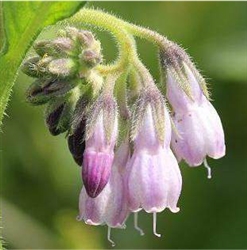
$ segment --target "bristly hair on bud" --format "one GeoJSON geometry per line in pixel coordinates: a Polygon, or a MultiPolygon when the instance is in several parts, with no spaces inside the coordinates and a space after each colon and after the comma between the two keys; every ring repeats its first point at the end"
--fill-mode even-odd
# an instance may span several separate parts
{"type": "Polygon", "coordinates": [[[50,100],[45,111],[45,116],[46,124],[51,134],[55,136],[66,131],[70,128],[72,117],[78,97],[75,93],[70,93],[63,97],[57,97],[50,100]]]}
{"type": "Polygon", "coordinates": [[[161,48],[160,51],[160,63],[164,73],[168,74],[169,73],[173,76],[178,84],[180,84],[181,89],[182,89],[191,100],[193,100],[193,95],[192,91],[188,77],[186,73],[186,68],[187,66],[198,82],[205,96],[209,99],[209,93],[206,84],[205,80],[196,68],[190,57],[188,55],[180,46],[175,43],[171,42],[169,42],[169,44],[165,49],[161,48]]]}
{"type": "Polygon", "coordinates": [[[162,95],[158,89],[155,85],[152,85],[147,87],[143,89],[142,90],[134,106],[134,108],[132,116],[131,133],[131,140],[134,141],[143,122],[143,118],[145,117],[145,113],[147,109],[147,106],[150,105],[151,107],[152,113],[152,117],[154,121],[155,129],[156,129],[157,137],[162,142],[164,141],[165,131],[165,119],[164,114],[165,102],[162,95]]]}
{"type": "Polygon", "coordinates": [[[40,105],[44,104],[50,100],[55,97],[59,97],[63,96],[69,92],[75,87],[76,87],[77,83],[76,81],[71,81],[55,79],[46,79],[40,78],[36,80],[29,86],[29,87],[26,92],[26,98],[28,102],[34,105],[40,105]]]}
{"type": "Polygon", "coordinates": [[[83,162],[83,155],[85,148],[85,133],[86,121],[87,111],[88,99],[83,95],[78,101],[76,105],[74,113],[72,118],[71,129],[69,133],[68,139],[68,143],[69,149],[76,163],[80,166],[82,166],[83,162]]]}
{"type": "Polygon", "coordinates": [[[95,102],[93,104],[90,109],[88,116],[87,123],[86,128],[87,126],[86,133],[86,140],[92,136],[96,122],[101,113],[102,113],[103,117],[103,124],[105,132],[106,140],[108,142],[109,142],[112,135],[112,131],[114,131],[114,127],[118,116],[118,112],[117,103],[113,95],[108,93],[102,92],[95,102]]]}

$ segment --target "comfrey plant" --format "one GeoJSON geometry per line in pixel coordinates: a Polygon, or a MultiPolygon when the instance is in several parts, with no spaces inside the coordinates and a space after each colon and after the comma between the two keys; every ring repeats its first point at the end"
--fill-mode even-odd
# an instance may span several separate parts
{"type": "Polygon", "coordinates": [[[167,208],[174,213],[179,211],[177,204],[182,189],[182,179],[178,163],[183,160],[193,167],[203,164],[208,170],[208,178],[211,178],[211,170],[206,161],[207,156],[217,159],[225,155],[224,133],[220,119],[209,99],[209,95],[205,81],[189,57],[183,49],[163,36],[151,30],[134,25],[101,11],[89,9],[83,9],[66,22],[66,27],[58,32],[56,39],[39,41],[34,44],[36,55],[27,59],[22,66],[23,72],[36,79],[27,90],[27,101],[35,105],[47,104],[45,115],[46,124],[51,134],[56,135],[66,132],[69,149],[75,161],[81,168],[83,187],[80,195],[78,220],[83,220],[90,225],[99,225],[106,224],[108,228],[108,240],[114,245],[110,236],[111,228],[125,228],[125,222],[130,214],[134,212],[134,226],[143,236],[143,232],[138,225],[138,213],[141,209],[153,214],[153,233],[160,237],[156,230],[157,213],[161,212],[167,208]],[[161,78],[161,82],[157,85],[148,70],[139,59],[134,38],[136,36],[147,40],[158,46],[161,78]],[[111,64],[104,64],[100,43],[90,31],[83,30],[78,27],[87,24],[92,25],[109,32],[114,36],[119,50],[118,60],[111,64]],[[167,87],[160,90],[161,83],[167,87]]]}

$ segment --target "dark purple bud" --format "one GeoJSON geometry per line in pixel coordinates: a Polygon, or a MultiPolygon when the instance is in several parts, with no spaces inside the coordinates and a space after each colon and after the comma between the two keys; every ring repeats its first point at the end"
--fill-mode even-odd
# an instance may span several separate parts
{"type": "Polygon", "coordinates": [[[34,105],[42,105],[52,99],[50,98],[56,97],[63,96],[71,90],[76,86],[76,81],[69,81],[57,79],[38,79],[34,82],[33,82],[27,90],[26,95],[27,101],[33,104],[34,105]]]}
{"type": "Polygon", "coordinates": [[[83,155],[85,148],[85,139],[84,141],[85,127],[86,121],[83,119],[79,125],[75,130],[73,134],[68,137],[68,143],[69,149],[76,163],[80,166],[82,166],[83,162],[83,155]]]}
{"type": "Polygon", "coordinates": [[[65,104],[63,103],[55,109],[50,113],[48,115],[46,118],[46,123],[51,134],[55,136],[61,133],[61,130],[59,128],[59,121],[63,112],[65,104]]]}
{"type": "Polygon", "coordinates": [[[84,137],[85,133],[86,119],[85,111],[87,103],[87,99],[83,96],[78,101],[76,105],[72,120],[72,124],[71,133],[68,138],[68,143],[69,149],[76,163],[80,166],[82,166],[83,162],[83,155],[85,148],[85,142],[84,137]]]}
{"type": "MultiPolygon", "coordinates": [[[[45,88],[43,84],[43,82],[46,80],[42,81],[41,79],[37,79],[39,80],[34,81],[29,87],[26,92],[26,100],[30,103],[34,105],[41,105],[47,103],[51,98],[50,96],[45,93],[45,88]]],[[[51,84],[52,80],[50,83],[51,84]]]]}
{"type": "Polygon", "coordinates": [[[92,198],[96,198],[102,191],[106,185],[108,183],[111,171],[114,155],[112,154],[101,152],[96,152],[92,150],[87,150],[84,154],[84,159],[82,171],[82,177],[85,188],[88,195],[92,198]]]}

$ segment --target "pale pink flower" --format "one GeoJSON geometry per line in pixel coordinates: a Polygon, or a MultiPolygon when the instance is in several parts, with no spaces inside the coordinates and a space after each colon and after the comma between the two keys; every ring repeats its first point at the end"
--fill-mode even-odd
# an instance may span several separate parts
{"type": "Polygon", "coordinates": [[[153,213],[154,217],[154,235],[161,236],[156,233],[156,212],[162,212],[165,208],[169,208],[172,212],[178,212],[179,210],[177,203],[180,195],[182,184],[182,179],[179,167],[177,161],[170,148],[171,134],[171,127],[169,115],[165,108],[165,139],[162,143],[157,137],[157,133],[154,122],[151,105],[147,104],[142,124],[139,128],[139,131],[134,141],[134,151],[132,156],[127,165],[127,182],[129,205],[129,209],[134,212],[136,212],[142,209],[149,213],[153,213]]]}
{"type": "Polygon", "coordinates": [[[80,195],[79,208],[80,213],[78,219],[83,220],[88,224],[93,225],[97,225],[106,224],[112,228],[124,228],[124,223],[129,213],[129,210],[127,204],[127,195],[124,180],[125,166],[127,161],[129,157],[129,145],[125,142],[120,146],[115,155],[114,161],[111,174],[109,181],[101,193],[95,198],[89,197],[86,191],[85,187],[83,187],[80,195]]]}
{"type": "Polygon", "coordinates": [[[173,77],[173,75],[168,72],[167,83],[167,97],[173,108],[174,112],[173,118],[177,131],[174,132],[172,136],[172,147],[176,155],[179,160],[183,159],[191,166],[200,166],[207,156],[217,159],[223,157],[225,154],[225,146],[224,133],[221,121],[214,107],[204,95],[195,77],[189,68],[185,63],[184,67],[192,92],[192,100],[183,92],[179,86],[178,80],[173,77]]]}

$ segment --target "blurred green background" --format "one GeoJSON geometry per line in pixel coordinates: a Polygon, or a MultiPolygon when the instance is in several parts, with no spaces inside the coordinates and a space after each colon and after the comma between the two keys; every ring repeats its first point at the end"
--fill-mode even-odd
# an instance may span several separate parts
{"type": "MultiPolygon", "coordinates": [[[[181,212],[176,214],[166,211],[158,215],[158,230],[164,237],[158,238],[152,235],[152,222],[151,215],[140,212],[140,225],[146,233],[142,238],[133,228],[133,216],[128,219],[126,230],[113,230],[112,237],[117,244],[116,248],[138,248],[142,249],[167,248],[191,248],[247,248],[247,129],[247,2],[91,2],[87,5],[102,8],[132,22],[154,29],[186,48],[210,83],[213,102],[222,119],[226,136],[227,156],[217,161],[209,160],[213,170],[213,179],[208,181],[204,167],[191,169],[182,163],[183,189],[179,204],[181,212]]],[[[73,161],[63,135],[53,138],[44,125],[43,116],[43,107],[33,107],[25,102],[25,91],[32,80],[20,73],[17,80],[7,112],[1,136],[2,197],[4,236],[9,248],[45,249],[50,248],[111,248],[106,238],[106,227],[92,227],[76,221],[78,197],[81,187],[80,170],[73,161]]],[[[138,40],[139,54],[157,80],[158,74],[156,49],[149,43],[138,40]]],[[[98,31],[98,36],[102,42],[106,60],[114,60],[117,49],[113,49],[114,43],[110,36],[98,31]]]]}

